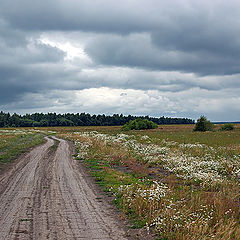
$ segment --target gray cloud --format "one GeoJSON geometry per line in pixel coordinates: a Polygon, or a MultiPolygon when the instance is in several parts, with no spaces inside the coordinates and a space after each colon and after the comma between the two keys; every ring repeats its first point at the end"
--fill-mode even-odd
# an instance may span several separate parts
{"type": "Polygon", "coordinates": [[[100,110],[107,113],[120,112],[142,114],[127,102],[132,101],[141,109],[142,113],[155,115],[159,112],[173,116],[174,114],[189,117],[194,117],[204,112],[214,119],[224,117],[230,109],[236,113],[229,114],[229,119],[236,119],[240,111],[235,105],[239,99],[238,95],[240,70],[239,62],[240,54],[239,26],[240,6],[239,1],[231,0],[227,2],[222,0],[197,2],[188,0],[165,1],[151,0],[124,0],[120,3],[108,0],[91,1],[87,0],[55,0],[34,2],[29,0],[15,1],[9,1],[1,0],[0,20],[0,106],[5,109],[11,109],[22,111],[30,111],[34,109],[66,111],[95,111],[100,110]],[[99,90],[106,94],[107,103],[97,96],[98,101],[106,106],[102,108],[97,107],[98,103],[90,101],[95,95],[100,96],[99,90]],[[68,57],[67,47],[63,45],[69,44],[72,48],[72,57],[68,57]],[[157,90],[157,97],[151,97],[148,91],[157,90]],[[91,103],[90,105],[78,104],[78,100],[91,103]],[[70,104],[73,97],[79,99],[70,104]],[[77,56],[75,50],[83,53],[77,56]],[[227,99],[224,104],[222,96],[227,99]],[[43,40],[51,40],[53,44],[43,40]],[[204,110],[204,106],[208,106],[208,110],[204,110]],[[132,100],[131,95],[138,100],[132,100]],[[150,101],[154,102],[151,107],[150,101]]]}
{"type": "Polygon", "coordinates": [[[83,31],[104,32],[126,33],[133,32],[144,31],[148,29],[156,23],[150,16],[154,11],[154,16],[158,16],[155,6],[156,1],[148,1],[148,7],[146,8],[146,2],[143,0],[122,1],[119,5],[115,1],[101,0],[92,2],[87,0],[78,1],[74,0],[65,1],[63,0],[57,0],[33,2],[30,0],[26,0],[10,2],[5,0],[2,3],[1,14],[15,27],[31,31],[40,30],[44,31],[49,30],[55,30],[74,31],[79,30],[83,31]]]}
{"type": "MultiPolygon", "coordinates": [[[[232,53],[233,49],[224,55],[221,52],[217,53],[210,53],[207,49],[200,51],[192,51],[190,48],[186,50],[181,47],[177,48],[181,39],[179,40],[176,36],[174,39],[176,43],[175,45],[175,49],[169,49],[168,46],[156,46],[152,40],[151,35],[144,33],[140,34],[134,34],[126,36],[101,36],[90,41],[86,47],[86,52],[96,61],[103,64],[143,68],[152,70],[173,71],[193,72],[200,75],[226,75],[240,73],[240,68],[238,62],[240,55],[239,53],[240,43],[233,56],[232,53]]],[[[173,41],[171,38],[169,41],[173,41]]]]}

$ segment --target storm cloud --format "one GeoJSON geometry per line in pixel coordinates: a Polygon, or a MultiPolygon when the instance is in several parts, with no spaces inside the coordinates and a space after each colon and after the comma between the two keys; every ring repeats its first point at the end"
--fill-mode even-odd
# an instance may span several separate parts
{"type": "Polygon", "coordinates": [[[108,0],[91,1],[87,0],[78,1],[74,0],[65,1],[57,0],[33,2],[29,0],[11,1],[2,0],[0,10],[0,108],[6,111],[23,113],[37,111],[80,112],[101,113],[148,114],[154,116],[160,116],[164,115],[195,118],[202,114],[206,114],[213,120],[239,120],[239,110],[240,70],[239,62],[240,56],[240,1],[204,1],[199,2],[187,0],[164,1],[150,0],[126,0],[119,2],[108,0]]]}

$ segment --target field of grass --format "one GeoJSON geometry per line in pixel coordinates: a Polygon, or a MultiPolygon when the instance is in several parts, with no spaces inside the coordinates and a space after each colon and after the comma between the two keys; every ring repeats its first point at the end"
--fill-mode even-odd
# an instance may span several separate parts
{"type": "Polygon", "coordinates": [[[239,210],[240,204],[240,126],[237,125],[234,131],[225,132],[221,131],[209,132],[192,132],[193,125],[184,125],[180,126],[161,126],[156,130],[121,132],[120,127],[109,127],[53,128],[59,136],[74,141],[77,152],[75,157],[86,165],[104,191],[115,196],[115,202],[122,211],[124,216],[130,219],[133,228],[144,227],[151,231],[156,233],[156,239],[235,239],[240,239],[240,214],[239,210]]]}
{"type": "Polygon", "coordinates": [[[38,132],[30,131],[31,130],[10,129],[0,129],[0,169],[3,169],[6,165],[14,160],[18,156],[22,153],[25,152],[31,148],[44,142],[44,140],[43,135],[38,132]]]}
{"type": "Polygon", "coordinates": [[[220,239],[224,240],[233,239],[240,239],[240,146],[240,125],[236,125],[236,129],[232,131],[193,132],[193,125],[171,125],[169,126],[161,126],[157,129],[151,130],[122,132],[120,127],[67,127],[41,128],[41,131],[50,132],[55,132],[57,136],[73,141],[76,149],[76,160],[86,165],[97,182],[107,194],[114,196],[114,201],[125,217],[131,220],[133,229],[143,227],[156,234],[156,239],[176,239],[180,240],[187,239],[220,239]]]}

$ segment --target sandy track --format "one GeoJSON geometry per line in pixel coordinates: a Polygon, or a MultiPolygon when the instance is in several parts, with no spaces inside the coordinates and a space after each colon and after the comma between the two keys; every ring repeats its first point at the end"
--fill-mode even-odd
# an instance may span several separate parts
{"type": "Polygon", "coordinates": [[[118,225],[111,212],[110,206],[103,202],[99,202],[98,197],[92,189],[90,185],[72,157],[71,147],[67,141],[60,139],[52,139],[46,138],[47,142],[43,145],[37,147],[27,154],[15,167],[12,171],[0,179],[0,239],[90,239],[99,239],[103,240],[112,239],[127,239],[124,232],[118,225]]]}

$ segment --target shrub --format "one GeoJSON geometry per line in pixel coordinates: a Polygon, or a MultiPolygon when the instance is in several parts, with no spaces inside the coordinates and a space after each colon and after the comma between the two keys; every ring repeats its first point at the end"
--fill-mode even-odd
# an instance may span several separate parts
{"type": "Polygon", "coordinates": [[[158,127],[159,126],[155,123],[146,119],[135,119],[137,120],[132,120],[124,125],[123,124],[122,130],[126,131],[131,130],[137,130],[150,129],[154,129],[158,127]]]}
{"type": "Polygon", "coordinates": [[[226,124],[222,125],[220,130],[225,131],[229,131],[234,130],[234,124],[232,123],[224,123],[226,124]]]}
{"type": "Polygon", "coordinates": [[[214,124],[209,121],[205,116],[201,116],[197,121],[196,125],[195,126],[194,131],[212,131],[214,128],[214,124]]]}

